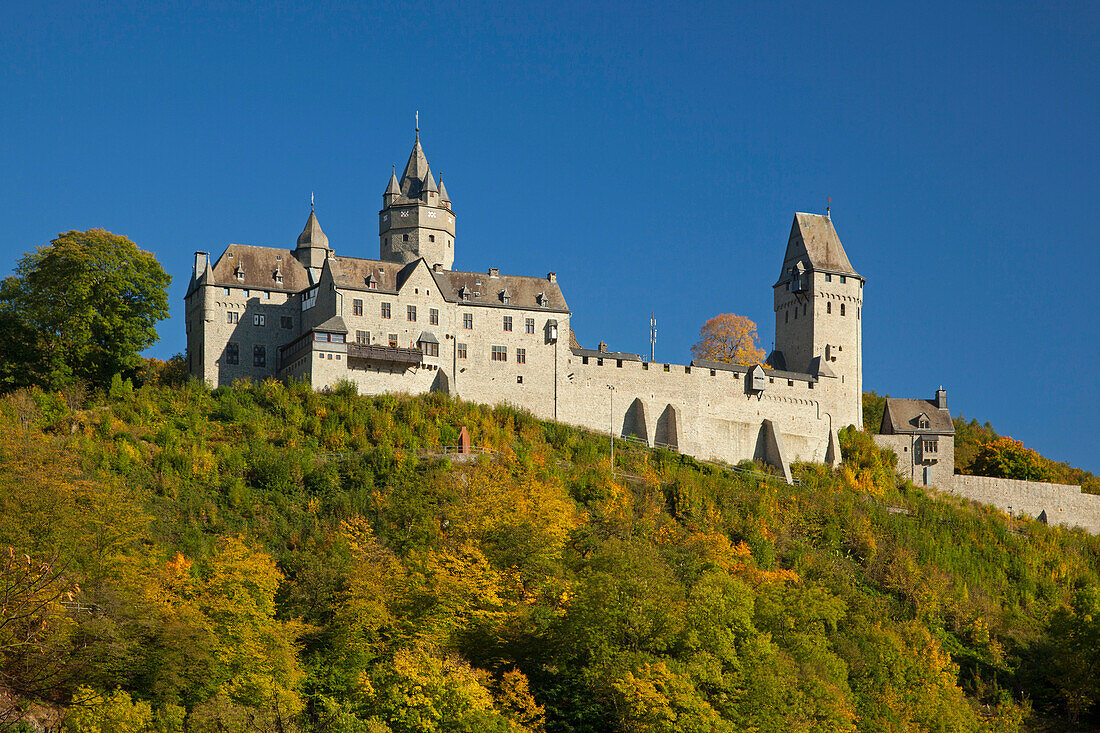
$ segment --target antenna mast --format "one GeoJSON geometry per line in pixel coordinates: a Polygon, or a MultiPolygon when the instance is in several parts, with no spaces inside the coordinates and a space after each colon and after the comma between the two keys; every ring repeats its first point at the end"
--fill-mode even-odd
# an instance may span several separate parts
{"type": "Polygon", "coordinates": [[[654,362],[654,353],[657,336],[657,327],[654,313],[651,311],[650,332],[650,362],[654,362]]]}

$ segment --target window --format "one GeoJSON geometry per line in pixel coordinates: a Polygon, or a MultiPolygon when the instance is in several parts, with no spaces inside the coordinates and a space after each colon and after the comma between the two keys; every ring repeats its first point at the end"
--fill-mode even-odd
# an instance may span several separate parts
{"type": "Polygon", "coordinates": [[[334,343],[345,343],[346,339],[345,334],[337,334],[335,333],[330,335],[330,341],[334,343]]]}
{"type": "Polygon", "coordinates": [[[831,282],[832,280],[832,276],[830,273],[826,273],[825,276],[825,281],[827,282],[831,282]]]}
{"type": "Polygon", "coordinates": [[[526,350],[523,348],[518,348],[516,351],[516,362],[522,364],[526,364],[526,350]]]}
{"type": "Polygon", "coordinates": [[[463,313],[463,329],[473,329],[473,317],[472,313],[463,313]]]}
{"type": "Polygon", "coordinates": [[[431,308],[429,312],[429,325],[439,325],[439,313],[438,309],[431,308]]]}
{"type": "Polygon", "coordinates": [[[806,312],[807,307],[806,304],[803,304],[802,314],[805,315],[806,315],[807,310],[806,312]]]}
{"type": "Polygon", "coordinates": [[[265,314],[254,314],[253,322],[254,326],[265,326],[266,318],[265,314]]]}
{"type": "Polygon", "coordinates": [[[507,348],[504,346],[494,346],[491,347],[491,357],[492,361],[507,361],[507,348]]]}
{"type": "Polygon", "coordinates": [[[407,242],[408,240],[409,242],[409,238],[408,234],[404,234],[403,237],[403,241],[407,242]]]}
{"type": "Polygon", "coordinates": [[[355,343],[360,344],[366,345],[370,343],[370,336],[369,332],[361,330],[356,330],[355,343]]]}
{"type": "Polygon", "coordinates": [[[827,302],[827,313],[830,314],[832,313],[832,304],[831,302],[827,302]]]}
{"type": "Polygon", "coordinates": [[[381,305],[381,317],[385,319],[391,318],[391,304],[388,302],[382,302],[381,305]]]}
{"type": "Polygon", "coordinates": [[[845,304],[842,303],[840,306],[840,315],[843,316],[845,315],[845,304]]]}
{"type": "Polygon", "coordinates": [[[922,445],[922,449],[924,453],[938,453],[938,445],[937,441],[933,440],[924,440],[922,445]]]}
{"type": "Polygon", "coordinates": [[[416,306],[412,305],[407,305],[407,320],[414,322],[417,320],[417,311],[416,306]]]}
{"type": "Polygon", "coordinates": [[[234,324],[239,322],[239,313],[231,311],[227,312],[227,323],[234,324]]]}
{"type": "Polygon", "coordinates": [[[535,334],[535,320],[532,318],[527,318],[525,321],[525,332],[528,334],[535,334]]]}
{"type": "Polygon", "coordinates": [[[390,333],[392,334],[388,334],[388,343],[391,348],[396,348],[398,345],[398,339],[397,334],[390,333]]]}
{"type": "Polygon", "coordinates": [[[266,347],[261,345],[254,345],[254,352],[253,363],[255,367],[266,367],[266,347]]]}
{"type": "Polygon", "coordinates": [[[280,327],[283,329],[293,329],[293,321],[292,317],[286,316],[281,316],[280,321],[280,327]]]}
{"type": "Polygon", "coordinates": [[[250,297],[250,291],[246,289],[244,290],[243,291],[243,297],[248,298],[250,297]]]}
{"type": "Polygon", "coordinates": [[[784,321],[785,323],[789,323],[789,319],[790,313],[789,311],[785,311],[784,315],[785,317],[784,321]]]}
{"type": "Polygon", "coordinates": [[[239,344],[231,342],[226,344],[224,362],[228,365],[235,365],[239,364],[239,344]]]}
{"type": "Polygon", "coordinates": [[[846,283],[846,276],[842,275],[840,277],[840,283],[842,284],[846,283]]]}
{"type": "Polygon", "coordinates": [[[432,342],[422,342],[421,347],[425,356],[439,356],[439,344],[432,342]]]}
{"type": "Polygon", "coordinates": [[[329,342],[329,333],[315,332],[314,335],[314,340],[317,342],[329,342]]]}
{"type": "Polygon", "coordinates": [[[517,375],[517,383],[522,384],[523,382],[523,376],[521,375],[517,375]]]}
{"type": "Polygon", "coordinates": [[[231,291],[231,289],[227,287],[223,289],[223,295],[225,296],[229,296],[231,291]]]}
{"type": "Polygon", "coordinates": [[[582,356],[582,364],[586,366],[589,362],[589,360],[588,356],[582,356]]]}
{"type": "Polygon", "coordinates": [[[467,344],[463,343],[459,343],[457,346],[457,358],[462,359],[467,359],[467,344]]]}
{"type": "Polygon", "coordinates": [[[435,236],[431,234],[429,234],[429,242],[434,242],[435,240],[435,236]]]}
{"type": "Polygon", "coordinates": [[[510,333],[513,329],[513,320],[512,316],[503,316],[503,330],[510,333]]]}
{"type": "Polygon", "coordinates": [[[363,316],[363,299],[353,299],[353,315],[358,316],[363,316]]]}
{"type": "Polygon", "coordinates": [[[919,428],[924,429],[928,429],[930,424],[928,418],[922,415],[918,420],[918,424],[919,428]]]}
{"type": "Polygon", "coordinates": [[[270,299],[270,291],[263,291],[263,299],[270,299]]]}

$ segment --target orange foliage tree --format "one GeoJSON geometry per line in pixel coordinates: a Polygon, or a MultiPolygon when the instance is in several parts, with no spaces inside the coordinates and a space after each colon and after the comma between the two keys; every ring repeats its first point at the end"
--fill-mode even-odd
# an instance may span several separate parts
{"type": "Polygon", "coordinates": [[[757,325],[749,318],[730,313],[718,315],[708,320],[701,328],[699,340],[691,349],[694,358],[743,365],[754,365],[764,360],[765,352],[758,346],[757,325]]]}

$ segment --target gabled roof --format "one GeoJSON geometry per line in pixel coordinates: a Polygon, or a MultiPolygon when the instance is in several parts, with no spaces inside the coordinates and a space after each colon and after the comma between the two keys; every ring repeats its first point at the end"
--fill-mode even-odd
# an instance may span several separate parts
{"type": "Polygon", "coordinates": [[[938,409],[932,401],[923,399],[887,398],[880,431],[884,434],[954,434],[954,426],[948,411],[938,409]],[[918,420],[921,414],[928,416],[929,428],[919,429],[918,420]]]}
{"type": "Polygon", "coordinates": [[[320,227],[319,222],[312,208],[304,228],[297,240],[297,247],[309,247],[329,249],[329,240],[320,227]]]}
{"type": "Polygon", "coordinates": [[[853,268],[839,239],[830,217],[816,214],[796,213],[789,238],[779,279],[777,284],[782,284],[790,278],[790,269],[799,264],[816,271],[844,274],[860,277],[853,268]]]}
{"type": "Polygon", "coordinates": [[[420,260],[405,264],[349,257],[338,257],[327,260],[326,265],[330,270],[335,286],[346,289],[371,290],[369,283],[371,279],[378,284],[373,290],[392,293],[397,293],[420,260]]]}
{"type": "Polygon", "coordinates": [[[296,258],[293,250],[288,249],[251,245],[230,244],[212,268],[213,279],[208,283],[230,287],[296,292],[311,286],[308,271],[296,258]],[[243,274],[243,281],[236,277],[238,267],[243,274]],[[282,282],[275,281],[276,270],[282,278],[282,282]]]}
{"type": "Polygon", "coordinates": [[[466,302],[479,305],[510,308],[520,308],[553,312],[569,312],[568,306],[557,282],[547,278],[479,273],[432,269],[432,273],[445,300],[449,302],[466,302]],[[502,304],[499,293],[505,289],[509,296],[509,303],[502,304]],[[468,299],[463,299],[459,293],[465,287],[469,295],[468,299]],[[545,296],[547,305],[542,305],[537,301],[540,294],[545,296]]]}

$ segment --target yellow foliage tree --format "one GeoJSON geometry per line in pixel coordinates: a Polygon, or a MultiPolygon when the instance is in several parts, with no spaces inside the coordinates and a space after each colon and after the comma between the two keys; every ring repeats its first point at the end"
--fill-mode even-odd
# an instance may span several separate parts
{"type": "Polygon", "coordinates": [[[693,357],[699,359],[750,366],[760,363],[765,357],[764,351],[758,346],[757,325],[749,318],[730,313],[718,315],[708,320],[701,328],[699,340],[691,349],[693,357]]]}

